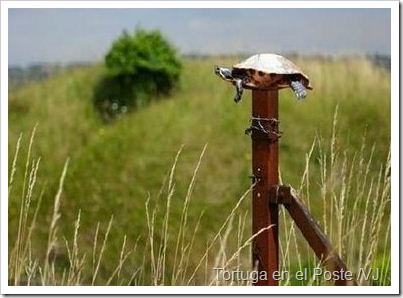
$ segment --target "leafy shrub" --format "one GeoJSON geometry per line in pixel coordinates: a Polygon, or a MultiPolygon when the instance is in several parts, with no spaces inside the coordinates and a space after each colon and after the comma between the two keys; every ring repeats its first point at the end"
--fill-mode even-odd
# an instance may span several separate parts
{"type": "Polygon", "coordinates": [[[133,35],[125,31],[118,39],[114,41],[111,48],[105,57],[105,62],[107,69],[107,75],[101,79],[96,88],[94,96],[95,98],[95,104],[105,118],[113,118],[122,111],[143,106],[155,98],[161,98],[161,95],[167,95],[175,88],[178,83],[182,66],[177,56],[177,52],[173,47],[162,35],[157,29],[149,32],[143,29],[138,28],[133,35]]]}

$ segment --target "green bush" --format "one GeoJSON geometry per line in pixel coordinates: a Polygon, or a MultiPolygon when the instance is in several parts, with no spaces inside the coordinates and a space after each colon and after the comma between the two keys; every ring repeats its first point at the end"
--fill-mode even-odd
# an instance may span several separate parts
{"type": "Polygon", "coordinates": [[[182,66],[175,49],[162,35],[158,30],[148,31],[138,28],[133,35],[125,31],[113,44],[111,48],[105,57],[105,62],[107,69],[107,75],[101,79],[96,88],[94,96],[96,105],[101,112],[104,118],[110,118],[115,116],[123,111],[143,106],[152,100],[171,93],[178,83],[182,66]]]}

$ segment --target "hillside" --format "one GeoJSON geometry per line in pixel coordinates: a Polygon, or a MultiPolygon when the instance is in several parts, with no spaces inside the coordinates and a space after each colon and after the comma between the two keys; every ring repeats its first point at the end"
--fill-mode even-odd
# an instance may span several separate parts
{"type": "MultiPolygon", "coordinates": [[[[60,264],[68,264],[70,258],[64,248],[64,236],[70,243],[74,235],[74,223],[80,211],[80,246],[90,259],[97,223],[100,222],[100,231],[106,232],[109,220],[113,215],[113,222],[98,281],[101,285],[108,278],[118,262],[122,241],[126,234],[128,247],[137,245],[141,250],[130,259],[127,274],[139,263],[143,262],[143,252],[150,249],[147,239],[149,232],[146,215],[146,200],[156,211],[155,224],[162,224],[169,184],[168,178],[178,150],[182,148],[174,174],[175,192],[172,198],[169,235],[180,229],[182,207],[203,147],[208,144],[191,192],[187,222],[189,229],[185,237],[191,239],[195,225],[198,230],[194,244],[194,258],[189,262],[197,264],[200,256],[238,200],[250,185],[251,141],[243,132],[249,125],[251,93],[247,91],[242,102],[236,105],[232,100],[234,88],[213,75],[213,65],[230,65],[239,59],[221,58],[185,60],[180,88],[168,98],[155,102],[144,108],[130,113],[112,123],[106,124],[100,119],[92,104],[92,93],[104,70],[102,64],[63,71],[42,82],[30,83],[11,91],[9,95],[9,168],[11,172],[15,147],[21,132],[23,136],[10,198],[9,221],[9,242],[14,244],[18,225],[19,202],[23,194],[24,175],[30,132],[37,125],[31,158],[41,158],[34,191],[35,201],[43,194],[32,246],[43,259],[53,207],[53,200],[59,186],[59,179],[67,158],[69,163],[61,199],[58,244],[55,254],[60,264]]],[[[299,59],[295,61],[311,78],[314,89],[304,101],[296,101],[290,90],[280,91],[280,130],[284,132],[280,142],[280,167],[283,182],[305,190],[307,185],[300,185],[305,169],[306,156],[315,141],[311,157],[309,194],[313,213],[321,220],[320,155],[330,150],[334,114],[337,106],[336,144],[341,156],[345,153],[350,159],[358,154],[368,160],[373,146],[372,162],[369,169],[369,177],[376,180],[379,169],[387,159],[390,141],[390,74],[387,70],[373,66],[368,60],[356,58],[345,58],[335,60],[299,59]]],[[[240,214],[249,216],[250,200],[246,199],[242,204],[240,214]]],[[[88,267],[83,281],[91,283],[88,267]]],[[[166,252],[172,266],[174,251],[166,252]]],[[[248,216],[244,231],[250,231],[248,216]]],[[[155,231],[156,242],[163,236],[155,231]]],[[[228,242],[236,246],[236,238],[228,242]]]]}

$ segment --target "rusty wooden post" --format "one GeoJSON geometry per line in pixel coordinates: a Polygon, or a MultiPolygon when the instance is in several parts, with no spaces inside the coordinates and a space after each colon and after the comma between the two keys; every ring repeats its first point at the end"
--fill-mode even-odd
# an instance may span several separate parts
{"type": "MultiPolygon", "coordinates": [[[[269,196],[268,192],[271,187],[278,184],[278,143],[275,131],[271,131],[270,122],[273,119],[278,119],[278,90],[252,90],[252,125],[251,129],[252,135],[252,168],[255,184],[253,189],[252,214],[253,212],[252,226],[253,234],[258,233],[262,228],[272,227],[259,234],[254,240],[252,247],[253,268],[261,273],[266,274],[268,280],[260,279],[254,284],[260,286],[278,286],[278,281],[272,276],[278,269],[278,204],[269,204],[269,196]],[[259,131],[259,127],[264,129],[259,131]],[[257,120],[260,117],[261,121],[257,120]]],[[[274,128],[276,128],[276,121],[274,121],[274,128]]]]}

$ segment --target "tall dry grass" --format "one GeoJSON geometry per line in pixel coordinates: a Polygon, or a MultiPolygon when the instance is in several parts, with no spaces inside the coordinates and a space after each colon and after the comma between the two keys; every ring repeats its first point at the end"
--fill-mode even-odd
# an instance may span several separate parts
{"type": "MultiPolygon", "coordinates": [[[[361,285],[390,285],[391,281],[390,274],[391,257],[390,252],[390,230],[391,226],[390,207],[391,200],[390,161],[390,151],[386,160],[380,163],[377,175],[371,175],[370,170],[374,162],[375,143],[371,149],[369,155],[365,153],[368,145],[364,133],[360,152],[350,152],[346,149],[341,149],[338,145],[340,137],[337,133],[338,107],[336,106],[333,121],[332,135],[329,143],[325,143],[320,136],[316,137],[309,151],[306,155],[306,165],[298,191],[304,199],[306,204],[316,210],[320,209],[322,214],[314,214],[325,233],[331,241],[336,251],[345,261],[348,267],[356,276],[361,285]],[[321,191],[320,198],[310,198],[310,188],[313,183],[318,183],[321,191]],[[311,165],[316,162],[320,164],[320,178],[311,176],[311,165]],[[363,272],[367,273],[372,271],[376,280],[368,279],[363,272]],[[379,279],[375,274],[378,267],[379,271],[379,279]],[[315,161],[314,152],[318,153],[315,161]],[[321,204],[320,208],[314,208],[321,204]]],[[[300,233],[282,210],[282,222],[285,234],[282,244],[282,267],[284,271],[294,267],[294,270],[302,270],[306,267],[313,268],[320,266],[314,255],[303,241],[300,233]]],[[[310,279],[308,284],[329,284],[325,281],[310,279]]],[[[288,279],[283,284],[295,284],[296,280],[288,279]]]]}
{"type": "MultiPolygon", "coordinates": [[[[139,247],[139,238],[129,247],[127,236],[123,237],[120,251],[115,268],[103,285],[252,285],[252,279],[217,279],[215,268],[226,270],[251,272],[251,243],[258,234],[272,227],[267,227],[250,237],[248,221],[251,215],[241,207],[250,196],[251,186],[228,211],[228,215],[202,250],[195,248],[204,246],[198,242],[202,212],[196,221],[189,222],[189,211],[192,207],[192,196],[201,164],[207,148],[207,144],[202,150],[191,177],[187,192],[182,202],[179,228],[171,229],[172,215],[171,205],[176,193],[175,173],[183,148],[178,151],[168,175],[164,206],[152,205],[150,196],[145,203],[146,211],[144,217],[148,227],[145,246],[139,247]],[[143,262],[133,267],[129,258],[136,254],[143,255],[143,262]],[[123,274],[125,266],[129,266],[130,275],[123,274]]],[[[360,152],[348,152],[338,147],[337,122],[338,117],[336,108],[331,141],[327,144],[318,136],[307,153],[305,170],[302,176],[298,191],[310,209],[320,203],[322,214],[314,214],[338,252],[346,262],[348,267],[357,275],[359,271],[379,268],[379,280],[368,280],[359,275],[359,282],[364,285],[390,285],[390,156],[380,167],[376,177],[370,175],[369,169],[374,158],[373,154],[365,155],[366,142],[364,137],[360,152]],[[319,182],[321,189],[320,198],[310,198],[310,186],[319,182]],[[311,168],[313,162],[320,163],[320,177],[312,177],[311,168]]],[[[74,225],[73,238],[70,242],[64,238],[64,249],[68,256],[68,264],[61,264],[54,252],[62,237],[57,227],[62,219],[60,210],[64,183],[69,164],[67,159],[60,176],[59,186],[54,198],[53,212],[50,218],[47,245],[42,249],[47,252],[42,259],[32,245],[38,212],[45,187],[38,193],[33,190],[38,187],[36,179],[41,159],[31,157],[36,128],[34,128],[29,141],[24,172],[24,187],[20,201],[19,225],[17,231],[8,231],[17,234],[15,243],[10,243],[9,254],[9,285],[100,285],[98,277],[113,228],[114,216],[110,218],[105,233],[101,235],[99,221],[96,225],[91,256],[80,247],[80,234],[81,210],[77,215],[74,225]],[[89,277],[85,270],[86,266],[92,269],[89,277]]],[[[281,209],[280,270],[292,272],[307,268],[311,275],[313,268],[321,266],[284,210],[281,209]]],[[[22,144],[22,135],[17,142],[9,179],[9,200],[15,200],[13,189],[14,175],[20,170],[16,166],[22,144]]],[[[290,278],[281,281],[280,285],[328,285],[328,281],[315,279],[311,276],[303,281],[296,281],[291,273],[290,278]]]]}

